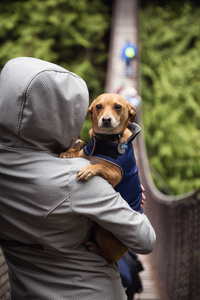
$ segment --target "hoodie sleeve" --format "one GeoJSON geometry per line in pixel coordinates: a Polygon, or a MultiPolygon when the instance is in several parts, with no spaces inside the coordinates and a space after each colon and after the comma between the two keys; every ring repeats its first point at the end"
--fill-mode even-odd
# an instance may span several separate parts
{"type": "Polygon", "coordinates": [[[147,254],[153,250],[156,238],[155,232],[146,215],[133,211],[119,193],[116,193],[110,184],[105,180],[97,176],[92,178],[86,182],[80,182],[75,179],[76,174],[71,174],[70,193],[70,203],[72,211],[77,214],[83,215],[91,219],[114,234],[115,236],[136,253],[147,254]]]}

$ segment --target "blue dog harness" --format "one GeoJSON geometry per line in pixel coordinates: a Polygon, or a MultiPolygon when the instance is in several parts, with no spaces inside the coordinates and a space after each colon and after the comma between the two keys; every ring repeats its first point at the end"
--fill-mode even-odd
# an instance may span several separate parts
{"type": "Polygon", "coordinates": [[[121,169],[122,175],[122,180],[113,188],[118,192],[122,195],[122,196],[127,202],[132,209],[142,212],[141,203],[142,195],[142,191],[141,187],[138,173],[138,169],[136,163],[132,142],[136,136],[141,130],[140,126],[135,123],[130,123],[128,128],[133,134],[129,138],[126,143],[120,143],[120,144],[113,142],[101,140],[101,139],[94,137],[91,140],[84,148],[84,152],[86,156],[95,156],[107,161],[111,162],[116,165],[121,169]]]}

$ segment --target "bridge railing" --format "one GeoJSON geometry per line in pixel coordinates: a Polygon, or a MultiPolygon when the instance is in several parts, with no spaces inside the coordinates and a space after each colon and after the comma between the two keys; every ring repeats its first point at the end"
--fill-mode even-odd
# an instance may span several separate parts
{"type": "MultiPolygon", "coordinates": [[[[180,197],[175,197],[167,196],[158,191],[151,178],[145,143],[142,134],[137,137],[136,144],[136,150],[137,162],[139,166],[140,178],[146,190],[147,202],[144,209],[155,229],[157,234],[157,241],[153,255],[156,267],[160,276],[163,287],[166,291],[170,300],[198,300],[200,296],[200,286],[199,282],[200,274],[200,189],[180,197]]],[[[131,38],[137,46],[139,39],[138,27],[139,29],[138,16],[139,0],[114,0],[110,47],[109,63],[107,73],[106,92],[114,92],[119,85],[123,82],[140,90],[139,64],[139,60],[136,74],[132,80],[124,78],[123,65],[119,58],[120,48],[126,38],[131,38]]],[[[138,119],[143,130],[145,130],[141,119],[141,113],[138,119]]]]}
{"type": "Polygon", "coordinates": [[[8,272],[7,263],[6,265],[5,260],[2,253],[1,248],[0,249],[0,299],[3,300],[9,300],[11,299],[10,294],[10,285],[9,281],[8,272]]]}
{"type": "Polygon", "coordinates": [[[145,187],[147,199],[144,211],[148,216],[157,234],[157,240],[153,255],[154,262],[160,276],[161,281],[170,300],[175,300],[179,299],[184,300],[197,300],[200,296],[200,286],[199,282],[200,274],[200,189],[179,197],[165,195],[158,191],[151,178],[144,140],[141,134],[137,141],[137,159],[139,167],[141,181],[145,187]]]}
{"type": "MultiPolygon", "coordinates": [[[[147,202],[144,209],[156,231],[157,236],[157,240],[153,255],[154,261],[164,287],[168,295],[170,300],[198,300],[200,293],[200,286],[199,282],[200,274],[200,189],[179,197],[166,196],[158,191],[151,178],[145,144],[142,134],[137,137],[136,146],[136,153],[141,181],[146,189],[147,202]]],[[[107,73],[108,77],[106,91],[113,92],[123,80],[123,72],[119,66],[120,62],[118,58],[119,49],[127,33],[127,28],[129,28],[129,34],[137,41],[138,30],[137,26],[138,6],[138,0],[114,0],[113,26],[119,30],[112,30],[110,53],[110,66],[107,73]],[[124,19],[127,23],[127,26],[124,25],[124,19]],[[116,65],[117,69],[113,69],[116,65]]],[[[6,264],[0,251],[0,300],[6,300],[10,299],[9,284],[6,264]]],[[[133,81],[133,86],[138,88],[139,84],[139,78],[137,75],[133,81]]]]}

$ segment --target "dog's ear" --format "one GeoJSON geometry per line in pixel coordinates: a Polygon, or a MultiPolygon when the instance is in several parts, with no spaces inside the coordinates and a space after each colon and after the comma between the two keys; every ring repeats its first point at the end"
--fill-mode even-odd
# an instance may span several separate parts
{"type": "Polygon", "coordinates": [[[89,106],[88,111],[90,115],[91,121],[93,118],[93,110],[94,104],[93,103],[89,106]]]}
{"type": "Polygon", "coordinates": [[[129,113],[130,121],[131,122],[133,123],[135,121],[136,117],[136,108],[132,105],[130,105],[129,113]]]}

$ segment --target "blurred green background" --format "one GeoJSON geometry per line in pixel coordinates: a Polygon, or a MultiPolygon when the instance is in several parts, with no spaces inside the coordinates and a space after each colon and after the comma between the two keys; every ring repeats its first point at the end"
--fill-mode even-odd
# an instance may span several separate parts
{"type": "Polygon", "coordinates": [[[143,116],[145,137],[150,165],[154,180],[159,189],[168,194],[182,194],[200,187],[200,71],[200,1],[169,1],[145,1],[140,13],[141,64],[142,84],[143,116]]]}
{"type": "MultiPolygon", "coordinates": [[[[182,194],[200,187],[200,65],[200,1],[184,1],[144,0],[140,2],[139,15],[139,31],[140,43],[139,50],[141,62],[141,89],[143,105],[143,117],[145,138],[152,175],[157,186],[162,192],[169,194],[182,194]]],[[[0,5],[0,69],[9,59],[20,56],[31,56],[56,63],[76,73],[86,81],[90,94],[90,102],[99,94],[104,92],[108,54],[111,20],[112,0],[47,0],[39,1],[35,0],[19,1],[1,0],[0,5]]],[[[81,138],[88,141],[88,132],[90,128],[90,121],[87,117],[81,132],[81,138]]]]}
{"type": "Polygon", "coordinates": [[[92,97],[101,92],[104,85],[106,66],[108,55],[108,47],[111,12],[111,1],[93,0],[47,0],[39,1],[35,0],[17,1],[1,0],[0,5],[0,68],[11,58],[19,56],[29,56],[42,59],[56,63],[78,74],[86,80],[92,97]]]}

